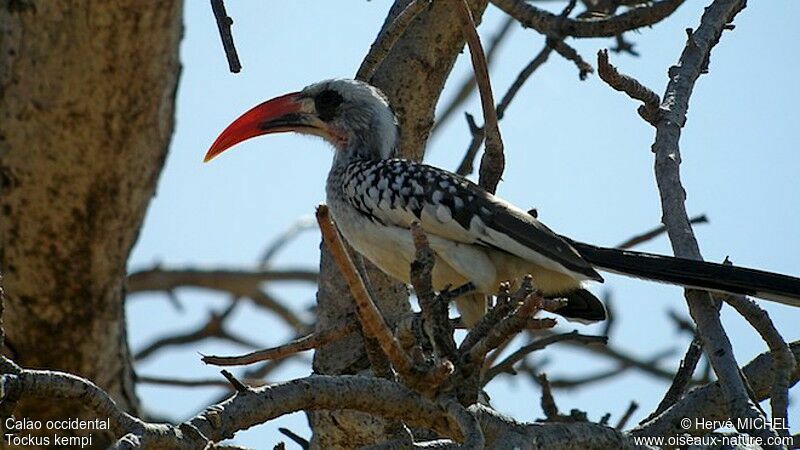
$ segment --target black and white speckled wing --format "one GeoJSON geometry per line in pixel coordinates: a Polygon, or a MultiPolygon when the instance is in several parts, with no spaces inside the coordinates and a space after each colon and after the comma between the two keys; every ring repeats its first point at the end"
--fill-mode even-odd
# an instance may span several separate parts
{"type": "Polygon", "coordinates": [[[362,214],[377,223],[408,228],[413,221],[419,221],[426,233],[458,242],[481,245],[501,250],[555,271],[572,274],[578,278],[602,281],[602,277],[588,264],[570,244],[525,212],[492,195],[465,178],[428,165],[400,159],[361,161],[350,164],[343,174],[342,187],[345,200],[362,214]]]}

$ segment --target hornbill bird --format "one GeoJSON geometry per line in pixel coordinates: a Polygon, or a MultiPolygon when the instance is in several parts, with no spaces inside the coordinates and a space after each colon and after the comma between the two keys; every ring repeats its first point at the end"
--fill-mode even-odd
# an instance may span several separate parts
{"type": "Polygon", "coordinates": [[[240,142],[260,135],[290,131],[319,136],[334,146],[335,154],[326,185],[327,203],[340,232],[353,248],[389,275],[408,284],[410,280],[410,265],[416,255],[409,226],[416,220],[420,223],[436,256],[432,277],[435,291],[457,286],[466,287],[455,301],[466,325],[473,326],[486,311],[486,296],[495,294],[501,282],[518,280],[527,274],[531,274],[535,285],[546,297],[567,298],[567,305],[555,312],[569,319],[585,322],[601,321],[607,316],[603,304],[584,287],[587,281],[604,281],[594,268],[631,276],[716,292],[750,295],[800,307],[800,279],[757,270],[645,253],[598,247],[574,241],[555,233],[531,215],[493,195],[464,177],[424,164],[394,157],[399,135],[397,120],[386,97],[376,88],[364,82],[346,79],[323,81],[257,105],[232,122],[218,137],[205,156],[206,162],[240,142]]]}

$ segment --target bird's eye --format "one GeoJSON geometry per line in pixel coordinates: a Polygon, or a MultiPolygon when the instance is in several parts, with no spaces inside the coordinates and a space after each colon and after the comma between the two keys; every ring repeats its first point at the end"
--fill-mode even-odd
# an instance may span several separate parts
{"type": "Polygon", "coordinates": [[[315,108],[320,119],[327,122],[331,120],[335,117],[339,107],[344,99],[338,92],[331,90],[324,90],[315,97],[315,108]]]}

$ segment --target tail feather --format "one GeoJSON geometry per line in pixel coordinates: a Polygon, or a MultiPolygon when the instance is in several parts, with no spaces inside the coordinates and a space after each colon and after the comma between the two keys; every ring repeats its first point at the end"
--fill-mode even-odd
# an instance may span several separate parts
{"type": "Polygon", "coordinates": [[[486,295],[484,294],[475,292],[473,293],[460,296],[455,299],[456,306],[461,316],[462,323],[468,328],[473,328],[482,317],[486,314],[488,305],[486,295]]]}
{"type": "Polygon", "coordinates": [[[599,247],[588,244],[573,241],[572,244],[587,261],[601,269],[608,271],[650,280],[680,285],[685,287],[724,293],[748,295],[778,302],[800,308],[800,278],[754,269],[745,268],[728,265],[619,249],[599,247]]]}
{"type": "Polygon", "coordinates": [[[553,297],[564,298],[568,301],[566,305],[553,312],[560,315],[570,321],[579,322],[585,324],[590,324],[596,322],[605,320],[607,317],[606,310],[602,302],[588,290],[580,289],[564,294],[560,294],[553,297]]]}

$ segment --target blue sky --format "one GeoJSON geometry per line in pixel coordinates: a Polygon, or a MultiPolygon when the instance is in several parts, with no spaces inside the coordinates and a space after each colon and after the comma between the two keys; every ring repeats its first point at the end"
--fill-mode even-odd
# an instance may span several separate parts
{"type": "MultiPolygon", "coordinates": [[[[168,160],[129,265],[132,270],[160,263],[166,266],[251,267],[272,238],[324,200],[324,183],[332,151],[318,139],[281,134],[253,140],[204,165],[201,158],[218,133],[241,112],[262,101],[326,78],[352,76],[385,18],[390,2],[356,0],[271,2],[251,1],[227,2],[243,70],[239,75],[229,73],[208,2],[186,1],[185,35],[181,50],[183,69],[178,93],[177,124],[168,160]]],[[[728,256],[737,264],[800,276],[800,170],[796,75],[800,67],[793,57],[800,34],[793,21],[800,13],[800,3],[784,0],[754,2],[736,18],[736,30],[726,33],[712,55],[710,70],[696,84],[681,142],[683,178],[690,215],[706,213],[712,223],[695,228],[705,259],[718,262],[728,256]]],[[[508,165],[498,194],[521,207],[537,207],[540,218],[552,228],[575,239],[611,246],[660,222],[660,205],[653,175],[653,129],[638,117],[635,102],[605,85],[595,74],[580,82],[573,64],[553,55],[520,92],[501,124],[508,165]]],[[[612,339],[615,345],[643,358],[672,348],[676,354],[662,365],[674,368],[689,342],[665,316],[669,310],[688,315],[681,289],[607,274],[605,284],[592,289],[612,291],[617,319],[612,339]]],[[[662,94],[668,66],[675,64],[685,42],[685,28],[697,26],[705,2],[690,1],[665,22],[629,35],[642,57],[611,54],[614,65],[662,94]]],[[[177,293],[187,310],[177,311],[159,294],[133,296],[128,307],[131,346],[137,350],[157,336],[192,329],[227,303],[223,296],[187,289],[177,293]]],[[[582,408],[595,420],[610,411],[613,423],[633,399],[641,404],[634,421],[651,412],[667,388],[666,384],[631,370],[614,380],[575,391],[556,391],[556,401],[561,409],[582,408]]],[[[197,378],[218,377],[217,371],[200,363],[198,353],[239,353],[247,349],[211,341],[159,353],[138,366],[140,374],[197,378]]],[[[491,68],[493,86],[498,99],[545,42],[537,33],[514,26],[491,68]]],[[[139,386],[139,394],[149,410],[182,420],[220,395],[218,390],[139,386]]],[[[525,379],[497,378],[489,387],[495,408],[525,421],[541,417],[538,390],[525,379]]],[[[292,336],[290,330],[268,314],[244,304],[234,312],[235,331],[265,346],[277,345],[292,336]]],[[[465,122],[457,116],[431,139],[425,161],[453,171],[470,140],[465,122]]],[[[556,345],[545,351],[550,378],[575,377],[614,366],[610,362],[556,345]]],[[[237,435],[238,444],[267,449],[280,439],[278,425],[309,436],[304,416],[295,414],[237,435]]],[[[319,234],[314,229],[299,237],[277,256],[275,267],[317,267],[319,234]]],[[[726,308],[722,318],[742,364],[766,348],[743,320],[726,308]]],[[[315,299],[312,287],[287,283],[270,286],[268,290],[301,314],[315,299]]],[[[787,340],[800,339],[800,310],[762,302],[787,340]]],[[[568,41],[592,64],[597,50],[614,45],[611,39],[568,41]]],[[[458,60],[443,97],[445,102],[472,68],[465,52],[458,60]]],[[[486,42],[504,17],[491,5],[479,30],[486,42]]],[[[308,365],[300,361],[289,364],[270,381],[288,380],[308,374],[308,365]]],[[[641,246],[643,251],[671,254],[666,237],[641,246]]],[[[792,428],[800,427],[797,388],[790,409],[792,428]]],[[[464,109],[480,117],[479,101],[474,95],[464,109]]],[[[599,333],[600,327],[578,327],[582,333],[599,333]]],[[[556,11],[563,3],[543,3],[556,11]]]]}

